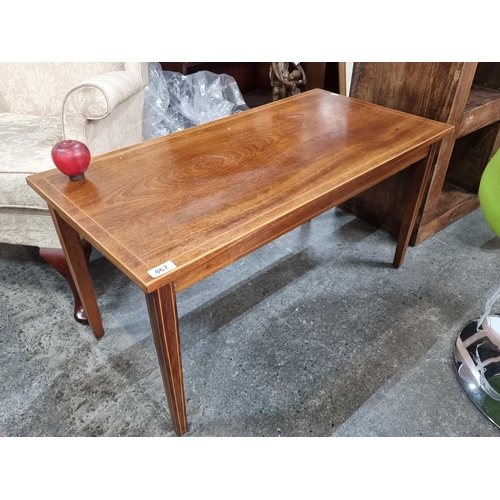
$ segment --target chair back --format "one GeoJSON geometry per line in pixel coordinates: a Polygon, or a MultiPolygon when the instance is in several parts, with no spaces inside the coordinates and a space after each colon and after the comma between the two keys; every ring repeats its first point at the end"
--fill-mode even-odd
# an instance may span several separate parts
{"type": "Polygon", "coordinates": [[[64,97],[69,89],[87,79],[110,71],[124,71],[126,63],[119,62],[4,62],[0,64],[0,112],[28,115],[50,115],[55,116],[60,114],[64,97]]]}

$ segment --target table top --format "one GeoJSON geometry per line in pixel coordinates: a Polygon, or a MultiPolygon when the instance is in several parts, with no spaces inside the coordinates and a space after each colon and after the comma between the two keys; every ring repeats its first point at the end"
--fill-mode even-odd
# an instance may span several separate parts
{"type": "Polygon", "coordinates": [[[27,183],[95,247],[147,293],[153,291],[174,280],[178,291],[185,288],[346,199],[426,156],[429,146],[454,130],[451,126],[320,90],[313,90],[213,122],[95,157],[82,180],[72,181],[56,169],[29,176],[27,183]]]}

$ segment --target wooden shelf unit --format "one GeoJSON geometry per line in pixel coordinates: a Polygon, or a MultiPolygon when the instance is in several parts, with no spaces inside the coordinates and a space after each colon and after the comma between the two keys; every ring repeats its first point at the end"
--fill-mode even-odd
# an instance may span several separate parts
{"type": "MultiPolygon", "coordinates": [[[[353,97],[450,124],[455,125],[455,134],[443,141],[437,155],[411,240],[412,245],[418,244],[479,207],[477,195],[480,180],[486,164],[500,146],[500,63],[460,63],[354,63],[350,95],[353,97]]],[[[410,172],[403,173],[345,202],[341,208],[394,235],[398,233],[400,221],[395,214],[399,213],[408,188],[410,172]]]]}

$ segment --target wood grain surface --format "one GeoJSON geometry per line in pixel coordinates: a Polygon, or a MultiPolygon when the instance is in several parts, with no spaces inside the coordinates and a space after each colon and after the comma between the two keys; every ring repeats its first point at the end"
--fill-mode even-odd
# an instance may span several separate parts
{"type": "Polygon", "coordinates": [[[302,94],[200,126],[94,158],[83,181],[71,181],[55,169],[28,177],[28,183],[71,225],[147,293],[175,280],[177,291],[185,288],[357,193],[428,155],[429,147],[454,130],[451,126],[320,90],[312,90],[302,94]],[[146,271],[170,260],[178,267],[161,277],[153,278],[146,271]]]}

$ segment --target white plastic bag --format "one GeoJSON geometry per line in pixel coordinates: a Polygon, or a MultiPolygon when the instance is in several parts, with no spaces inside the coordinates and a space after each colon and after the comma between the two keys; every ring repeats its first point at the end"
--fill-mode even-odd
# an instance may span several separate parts
{"type": "Polygon", "coordinates": [[[149,63],[149,83],[145,90],[145,106],[144,129],[145,138],[150,139],[185,129],[197,125],[205,123],[249,109],[245,102],[234,78],[224,74],[218,75],[208,71],[202,71],[189,75],[183,75],[177,72],[163,71],[159,63],[149,63]]]}

